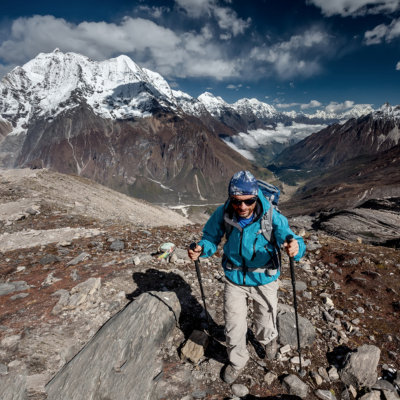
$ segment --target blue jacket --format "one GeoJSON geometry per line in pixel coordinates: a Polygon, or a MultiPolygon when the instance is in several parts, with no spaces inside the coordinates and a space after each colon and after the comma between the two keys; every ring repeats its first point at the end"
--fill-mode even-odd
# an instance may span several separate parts
{"type": "MultiPolygon", "coordinates": [[[[261,227],[260,220],[263,214],[266,213],[271,206],[259,189],[258,199],[254,213],[254,217],[253,222],[243,228],[234,222],[233,216],[234,212],[232,207],[229,202],[217,208],[206,224],[203,230],[203,236],[199,244],[203,249],[202,257],[209,257],[215,253],[220,242],[225,233],[225,228],[224,217],[227,222],[234,226],[224,247],[223,267],[226,277],[235,284],[250,286],[258,286],[267,284],[276,280],[280,274],[279,270],[275,275],[270,276],[265,272],[251,272],[255,268],[260,268],[272,262],[270,255],[276,254],[273,245],[266,240],[260,231],[261,227]],[[230,266],[243,267],[238,270],[228,267],[230,266]]],[[[288,235],[292,235],[299,242],[299,252],[294,258],[297,262],[304,256],[306,247],[302,238],[294,234],[289,227],[287,219],[274,209],[272,224],[274,233],[279,246],[283,243],[288,235]]]]}

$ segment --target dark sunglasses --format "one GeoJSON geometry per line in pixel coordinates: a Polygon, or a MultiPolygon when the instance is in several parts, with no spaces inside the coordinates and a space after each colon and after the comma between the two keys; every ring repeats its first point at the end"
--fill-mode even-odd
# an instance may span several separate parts
{"type": "Polygon", "coordinates": [[[232,205],[239,206],[243,203],[248,206],[250,206],[254,204],[257,200],[257,197],[255,197],[248,199],[244,200],[234,199],[236,198],[231,198],[230,201],[232,205]]]}

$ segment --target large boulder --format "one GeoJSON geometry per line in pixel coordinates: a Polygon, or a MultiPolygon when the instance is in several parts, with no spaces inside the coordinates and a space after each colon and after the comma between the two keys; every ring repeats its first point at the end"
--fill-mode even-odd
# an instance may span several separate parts
{"type": "MultiPolygon", "coordinates": [[[[277,318],[278,339],[283,346],[288,344],[294,347],[298,347],[297,338],[295,316],[295,310],[290,306],[278,303],[277,318]]],[[[301,347],[310,346],[313,344],[316,335],[315,330],[312,324],[306,319],[298,315],[300,336],[301,347]]]]}
{"type": "Polygon", "coordinates": [[[46,386],[48,400],[93,399],[121,400],[134,398],[146,400],[152,398],[155,387],[153,380],[159,371],[155,371],[154,365],[157,352],[161,343],[166,340],[179,319],[181,309],[179,301],[175,293],[167,292],[149,292],[141,295],[133,302],[129,304],[106,323],[91,340],[46,386]]]}
{"type": "Polygon", "coordinates": [[[361,387],[371,387],[377,382],[377,367],[379,362],[381,350],[377,347],[372,345],[362,345],[354,352],[348,353],[343,363],[343,367],[340,372],[340,377],[343,383],[344,383],[348,386],[361,387]]]}

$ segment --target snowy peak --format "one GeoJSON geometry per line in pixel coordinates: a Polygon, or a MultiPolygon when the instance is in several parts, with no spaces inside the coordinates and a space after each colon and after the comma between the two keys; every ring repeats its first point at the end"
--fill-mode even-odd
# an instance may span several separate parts
{"type": "Polygon", "coordinates": [[[386,102],[377,110],[373,113],[373,118],[376,119],[392,119],[392,118],[396,120],[400,119],[400,105],[395,106],[391,106],[390,104],[386,102]]]}
{"type": "Polygon", "coordinates": [[[243,98],[232,105],[232,107],[240,113],[253,112],[258,118],[262,119],[271,118],[277,114],[276,109],[272,106],[266,103],[260,101],[254,98],[251,99],[243,98]]]}
{"type": "Polygon", "coordinates": [[[175,108],[175,100],[168,83],[159,74],[146,69],[142,69],[128,57],[124,55],[100,62],[96,62],[85,56],[74,53],[63,53],[58,48],[50,54],[42,53],[21,68],[17,67],[4,78],[0,85],[0,89],[7,89],[3,92],[3,99],[14,97],[13,105],[7,105],[5,101],[0,101],[0,112],[7,115],[10,111],[14,114],[20,103],[26,103],[24,108],[28,110],[30,104],[32,115],[53,118],[62,111],[72,109],[80,104],[83,100],[90,106],[97,115],[112,119],[151,115],[155,100],[163,107],[170,107],[175,108]],[[17,90],[18,96],[12,96],[17,90]]]}
{"type": "Polygon", "coordinates": [[[199,117],[206,115],[208,112],[204,104],[199,100],[181,91],[172,90],[172,93],[178,106],[187,114],[199,117]]]}
{"type": "Polygon", "coordinates": [[[201,95],[198,98],[204,105],[208,112],[215,117],[217,117],[221,115],[223,109],[229,108],[230,106],[229,104],[225,102],[222,98],[218,96],[218,97],[214,96],[212,93],[206,92],[201,95]]]}

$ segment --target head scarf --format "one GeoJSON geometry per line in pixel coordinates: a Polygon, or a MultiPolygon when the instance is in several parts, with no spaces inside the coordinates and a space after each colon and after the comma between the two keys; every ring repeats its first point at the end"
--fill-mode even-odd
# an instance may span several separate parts
{"type": "Polygon", "coordinates": [[[256,180],[254,176],[250,172],[246,171],[240,171],[235,173],[231,179],[229,185],[228,191],[230,196],[239,195],[249,195],[258,196],[258,185],[256,180]]]}

